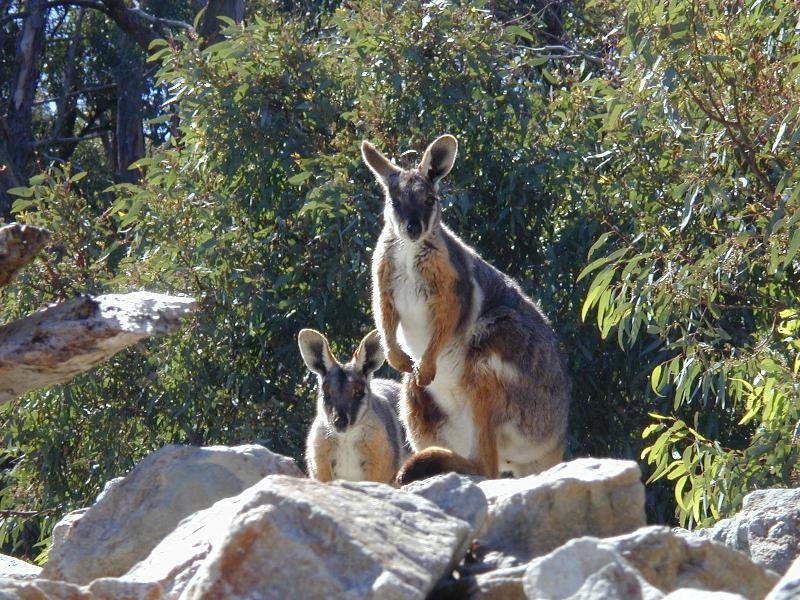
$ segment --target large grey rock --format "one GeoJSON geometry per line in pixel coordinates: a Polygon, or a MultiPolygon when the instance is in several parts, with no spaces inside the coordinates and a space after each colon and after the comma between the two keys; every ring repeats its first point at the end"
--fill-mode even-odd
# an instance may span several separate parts
{"type": "Polygon", "coordinates": [[[30,580],[39,577],[42,568],[11,556],[0,554],[0,579],[30,580]]]}
{"type": "Polygon", "coordinates": [[[632,461],[583,458],[560,464],[541,474],[519,479],[484,480],[478,483],[489,503],[489,513],[479,540],[483,552],[491,556],[492,566],[511,567],[551,551],[573,538],[588,535],[603,537],[629,532],[645,525],[644,490],[638,465],[632,461]]]}
{"type": "Polygon", "coordinates": [[[800,555],[800,489],[765,489],[752,492],[745,497],[741,511],[731,518],[721,520],[711,528],[696,530],[695,534],[722,542],[749,555],[755,562],[781,574],[785,573],[794,560],[800,555]]]}
{"type": "Polygon", "coordinates": [[[745,597],[735,593],[723,592],[717,592],[695,589],[697,588],[681,588],[665,596],[663,600],[746,600],[745,597]]]}
{"type": "Polygon", "coordinates": [[[224,498],[237,495],[269,474],[302,475],[294,460],[274,453],[256,444],[234,447],[211,447],[167,446],[145,458],[123,479],[109,484],[92,507],[79,513],[71,513],[56,528],[48,562],[42,573],[43,578],[86,584],[97,578],[122,575],[148,554],[183,518],[224,498]]]}
{"type": "Polygon", "coordinates": [[[0,579],[0,600],[107,600],[97,598],[83,590],[79,586],[65,582],[38,579],[22,581],[0,579]]]}
{"type": "Polygon", "coordinates": [[[770,593],[765,600],[797,600],[800,596],[800,558],[797,558],[793,563],[770,593]]]}
{"type": "Polygon", "coordinates": [[[602,567],[596,572],[589,575],[577,592],[570,596],[570,600],[661,600],[664,596],[661,592],[651,586],[631,567],[622,562],[613,562],[602,567]]]}
{"type": "Polygon", "coordinates": [[[528,597],[545,599],[570,598],[577,600],[578,591],[604,593],[611,597],[626,590],[633,590],[636,584],[630,576],[631,572],[637,573],[638,591],[630,592],[632,598],[656,598],[684,588],[698,589],[707,592],[726,592],[754,600],[762,600],[778,579],[775,574],[752,562],[748,557],[717,542],[679,535],[664,527],[647,527],[630,534],[604,539],[587,537],[571,541],[546,556],[533,559],[524,576],[524,588],[528,597]]]}
{"type": "Polygon", "coordinates": [[[429,500],[381,484],[345,482],[329,484],[285,476],[269,476],[237,496],[224,499],[186,519],[123,578],[95,580],[88,589],[98,597],[137,599],[152,597],[191,599],[375,598],[380,599],[424,598],[439,578],[451,570],[469,545],[471,528],[466,522],[445,514],[429,500]]]}
{"type": "Polygon", "coordinates": [[[585,537],[572,540],[557,550],[545,556],[533,560],[527,568],[523,582],[525,594],[528,598],[546,600],[587,600],[591,599],[626,600],[660,600],[665,595],[652,586],[627,562],[610,545],[606,545],[596,538],[585,537]]]}
{"type": "Polygon", "coordinates": [[[447,473],[411,483],[400,488],[405,491],[417,494],[431,501],[442,509],[445,513],[470,523],[476,532],[482,526],[488,511],[488,506],[486,498],[482,489],[466,476],[453,473],[447,473]]]}
{"type": "Polygon", "coordinates": [[[523,565],[515,567],[495,570],[475,576],[466,597],[484,600],[523,600],[525,596],[523,585],[523,578],[527,565],[523,565]]]}

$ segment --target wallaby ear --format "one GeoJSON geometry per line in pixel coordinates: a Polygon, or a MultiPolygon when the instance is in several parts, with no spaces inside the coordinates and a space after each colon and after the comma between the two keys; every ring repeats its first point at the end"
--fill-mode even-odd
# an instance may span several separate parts
{"type": "Polygon", "coordinates": [[[312,329],[302,329],[298,335],[298,345],[303,359],[308,368],[313,372],[323,376],[332,368],[336,361],[330,351],[328,342],[324,335],[317,331],[312,329]]]}
{"type": "Polygon", "coordinates": [[[430,179],[434,184],[449,173],[453,166],[456,157],[458,145],[456,138],[448,134],[439,137],[430,144],[426,150],[418,167],[419,171],[430,179]]]}
{"type": "Polygon", "coordinates": [[[361,147],[362,156],[365,162],[381,184],[386,185],[390,176],[394,173],[399,172],[401,169],[393,163],[371,143],[367,141],[363,141],[361,147]]]}
{"type": "Polygon", "coordinates": [[[377,330],[373,330],[364,337],[355,353],[353,357],[355,368],[365,376],[369,376],[375,371],[382,366],[385,361],[385,355],[381,344],[379,335],[377,330]]]}

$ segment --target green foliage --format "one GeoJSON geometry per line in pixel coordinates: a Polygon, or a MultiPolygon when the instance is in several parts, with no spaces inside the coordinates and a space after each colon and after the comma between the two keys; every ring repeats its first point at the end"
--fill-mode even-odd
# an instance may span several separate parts
{"type": "Polygon", "coordinates": [[[679,0],[666,3],[633,2],[626,17],[622,54],[633,57],[621,74],[622,85],[606,89],[604,159],[594,193],[609,207],[609,231],[599,239],[581,276],[593,275],[582,313],[593,310],[603,338],[615,331],[621,347],[633,348],[645,332],[657,340],[637,355],[650,373],[650,395],[658,416],[642,433],[652,443],[641,454],[654,468],[649,480],[672,479],[681,524],[707,525],[738,508],[746,492],[759,487],[790,485],[798,475],[797,435],[800,350],[798,339],[798,267],[800,260],[800,173],[797,150],[800,92],[798,32],[792,23],[792,2],[739,2],[708,6],[679,0]]]}
{"type": "Polygon", "coordinates": [[[712,8],[694,15],[691,4],[593,2],[561,18],[567,59],[540,49],[552,42],[552,24],[510,2],[500,18],[481,2],[389,4],[362,0],[311,17],[285,12],[280,3],[260,3],[245,26],[229,26],[222,41],[202,50],[190,36],[153,43],[151,61],[161,61],[155,84],[168,93],[168,104],[152,124],[169,140],[132,166],[142,174],[141,184],[107,185],[104,172],[72,173],[67,166],[53,167],[18,191],[17,218],[55,231],[54,242],[42,259],[2,292],[4,321],[75,293],[137,289],[192,294],[201,308],[179,333],[140,345],[65,386],[33,393],[0,411],[7,450],[1,505],[49,511],[32,520],[4,519],[5,548],[30,555],[61,512],[88,504],[106,480],[125,472],[142,456],[165,443],[259,443],[299,458],[313,410],[312,385],[296,349],[295,333],[306,325],[325,331],[343,358],[373,325],[368,303],[370,254],[381,227],[382,198],[360,160],[359,141],[369,138],[393,156],[422,148],[436,135],[449,131],[462,143],[445,194],[445,221],[481,253],[539,299],[564,343],[575,381],[570,440],[572,453],[639,458],[643,444],[655,478],[676,482],[674,491],[659,483],[647,488],[650,519],[669,522],[676,503],[683,523],[705,523],[733,509],[752,485],[787,483],[794,473],[798,357],[797,258],[796,103],[780,103],[776,90],[798,100],[792,30],[779,1],[719,14],[712,8]]]}

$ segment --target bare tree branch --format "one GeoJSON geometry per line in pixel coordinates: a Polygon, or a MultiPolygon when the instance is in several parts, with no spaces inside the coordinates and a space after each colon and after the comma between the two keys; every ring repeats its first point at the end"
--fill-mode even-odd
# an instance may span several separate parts
{"type": "Polygon", "coordinates": [[[125,5],[124,0],[102,0],[106,12],[114,22],[142,48],[148,51],[150,43],[154,40],[164,36],[166,28],[180,29],[192,31],[192,26],[185,22],[155,17],[137,8],[129,8],[125,5]]]}
{"type": "MultiPolygon", "coordinates": [[[[72,91],[66,94],[67,97],[85,95],[96,92],[110,90],[116,87],[115,83],[98,85],[86,87],[84,88],[72,91]]],[[[33,103],[35,105],[48,104],[46,103],[57,101],[59,97],[49,97],[44,99],[38,100],[33,103]]]]}
{"type": "Polygon", "coordinates": [[[547,45],[538,47],[519,46],[529,51],[540,53],[549,53],[542,57],[549,58],[584,58],[589,61],[596,64],[603,64],[602,58],[565,45],[547,45]],[[565,54],[548,54],[553,52],[561,52],[565,54]]]}
{"type": "MultiPolygon", "coordinates": [[[[54,0],[43,4],[46,9],[67,6],[76,6],[95,9],[101,11],[114,21],[122,30],[133,38],[141,48],[147,50],[152,40],[162,37],[167,29],[194,30],[190,24],[182,21],[156,17],[136,7],[130,8],[125,5],[124,0],[54,0]]],[[[0,26],[10,20],[26,18],[30,12],[26,11],[0,17],[0,26]]]]}
{"type": "Polygon", "coordinates": [[[55,137],[32,142],[31,146],[36,148],[56,145],[76,143],[101,136],[105,131],[95,130],[95,131],[78,136],[66,137],[55,137]]]}
{"type": "Polygon", "coordinates": [[[169,333],[177,327],[181,319],[189,315],[197,307],[193,298],[139,292],[126,294],[112,294],[95,297],[83,296],[48,308],[25,318],[0,327],[0,404],[15,399],[27,391],[69,381],[78,374],[88,370],[129,346],[147,337],[169,333]]]}

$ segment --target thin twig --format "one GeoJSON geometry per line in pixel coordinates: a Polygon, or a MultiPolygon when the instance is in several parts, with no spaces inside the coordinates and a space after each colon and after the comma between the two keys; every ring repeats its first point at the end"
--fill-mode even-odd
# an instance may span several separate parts
{"type": "Polygon", "coordinates": [[[35,511],[13,510],[0,510],[0,519],[3,519],[11,517],[16,517],[29,518],[33,517],[50,512],[54,509],[43,509],[45,510],[35,511]]]}

